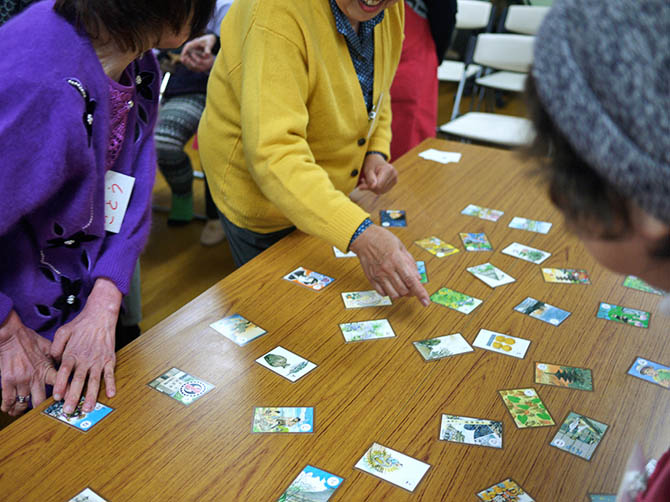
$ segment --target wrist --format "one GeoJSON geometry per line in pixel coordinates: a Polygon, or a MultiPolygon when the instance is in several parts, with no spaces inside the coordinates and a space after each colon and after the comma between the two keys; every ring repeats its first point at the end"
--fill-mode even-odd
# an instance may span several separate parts
{"type": "Polygon", "coordinates": [[[86,302],[86,307],[95,307],[103,313],[108,313],[118,318],[122,298],[122,294],[114,282],[106,278],[97,278],[86,302]]]}
{"type": "Polygon", "coordinates": [[[356,231],[352,237],[349,246],[349,250],[356,252],[356,250],[361,248],[366,240],[364,236],[370,235],[369,228],[374,227],[374,225],[370,218],[366,218],[361,224],[356,231]]]}

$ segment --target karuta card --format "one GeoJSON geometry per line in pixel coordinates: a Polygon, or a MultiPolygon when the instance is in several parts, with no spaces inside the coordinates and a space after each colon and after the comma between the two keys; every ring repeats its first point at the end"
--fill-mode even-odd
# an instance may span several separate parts
{"type": "Polygon", "coordinates": [[[77,429],[85,432],[89,430],[113,411],[113,409],[97,401],[93,410],[87,413],[82,411],[82,407],[85,399],[82,397],[72,414],[65,414],[63,411],[64,400],[55,402],[45,409],[43,413],[67,424],[77,429]]]}
{"type": "Polygon", "coordinates": [[[467,268],[467,271],[471,273],[476,277],[492,288],[515,282],[515,279],[493,265],[489,263],[485,263],[483,264],[467,268]]]}
{"type": "Polygon", "coordinates": [[[528,297],[513,309],[519,312],[552,325],[557,326],[561,324],[571,313],[530,297],[528,297]]]}
{"type": "Polygon", "coordinates": [[[648,328],[650,317],[650,313],[645,311],[619,306],[607,303],[601,302],[597,314],[598,318],[604,319],[637,327],[648,328]]]}
{"type": "Polygon", "coordinates": [[[152,388],[171,397],[175,400],[185,405],[189,405],[203,396],[214,388],[215,386],[205,381],[191,375],[176,368],[172,368],[148,384],[152,388]]]}
{"type": "Polygon", "coordinates": [[[74,497],[67,502],[107,502],[107,500],[103,498],[88,487],[74,497]]]}
{"type": "Polygon", "coordinates": [[[244,346],[251,341],[267,333],[264,329],[254,324],[238,314],[235,314],[221,319],[211,324],[210,327],[240,346],[244,346]]]}
{"type": "Polygon", "coordinates": [[[287,280],[316,291],[319,291],[331,284],[334,280],[334,279],[325,275],[300,267],[283,277],[287,280]]]}
{"type": "Polygon", "coordinates": [[[357,257],[356,253],[352,251],[350,251],[345,253],[339,250],[337,247],[333,246],[333,251],[336,258],[346,258],[357,257]]]}
{"type": "Polygon", "coordinates": [[[374,290],[369,290],[371,291],[345,292],[341,293],[344,304],[346,308],[362,308],[367,307],[388,306],[392,305],[391,299],[387,296],[381,296],[374,290]]]}
{"type": "Polygon", "coordinates": [[[413,344],[424,359],[428,361],[440,359],[451,356],[471,352],[474,350],[467,342],[459,332],[455,334],[447,335],[429,339],[413,342],[413,344]]]}
{"type": "Polygon", "coordinates": [[[627,373],[632,376],[639,378],[648,382],[656,384],[666,389],[670,389],[670,367],[639,357],[638,356],[627,373]]]}
{"type": "Polygon", "coordinates": [[[277,500],[277,502],[328,502],[334,493],[344,480],[340,477],[310,465],[307,465],[300,473],[283,494],[277,500]]]}
{"type": "Polygon", "coordinates": [[[511,479],[507,479],[477,493],[477,495],[482,501],[489,502],[535,502],[535,500],[520,487],[516,482],[511,479]]]}
{"type": "Polygon", "coordinates": [[[313,407],[255,407],[253,416],[252,427],[252,433],[312,433],[314,430],[314,411],[313,407]]]}
{"type": "Polygon", "coordinates": [[[554,437],[550,443],[550,445],[577,456],[586,460],[590,460],[601,441],[608,427],[608,425],[574,412],[570,412],[565,419],[554,437]]]}
{"type": "Polygon", "coordinates": [[[414,242],[416,244],[437,257],[442,258],[459,252],[459,249],[449,244],[434,236],[419,240],[414,242]]]}
{"type": "Polygon", "coordinates": [[[427,272],[426,268],[425,263],[424,261],[416,261],[417,269],[421,277],[420,282],[424,284],[428,282],[427,272]]]}
{"type": "Polygon", "coordinates": [[[591,369],[537,362],[535,365],[535,383],[560,387],[579,390],[589,391],[593,391],[592,374],[591,369]]]}
{"type": "Polygon", "coordinates": [[[459,235],[462,241],[466,251],[491,251],[493,250],[492,246],[485,233],[460,233],[459,235]]]}
{"type": "Polygon", "coordinates": [[[504,213],[503,211],[485,208],[476,205],[470,204],[461,212],[461,214],[471,216],[490,221],[496,222],[504,213]]]}
{"type": "Polygon", "coordinates": [[[528,428],[548,426],[553,426],[555,423],[549,413],[536,391],[532,388],[500,390],[499,393],[504,403],[518,428],[528,428]]]}
{"type": "Polygon", "coordinates": [[[380,213],[380,218],[381,226],[388,227],[407,227],[406,212],[403,210],[381,210],[380,213]]]}
{"type": "Polygon", "coordinates": [[[662,296],[665,294],[662,290],[653,287],[641,279],[635,276],[629,275],[625,279],[622,286],[629,288],[662,296]]]}
{"type": "Polygon", "coordinates": [[[527,261],[537,264],[539,264],[551,256],[551,253],[520,244],[515,242],[509,245],[509,246],[502,250],[502,253],[527,261]]]}
{"type": "Polygon", "coordinates": [[[374,443],[357,463],[355,467],[369,474],[373,475],[411,492],[414,490],[430,467],[428,464],[376,443],[374,443]]]}
{"type": "Polygon", "coordinates": [[[591,284],[587,271],[582,269],[571,269],[549,268],[542,268],[542,274],[545,281],[550,283],[571,284],[591,284]]]}
{"type": "Polygon", "coordinates": [[[481,329],[473,343],[473,346],[479,348],[522,359],[524,358],[530,344],[530,340],[525,339],[512,336],[507,334],[481,329]]]}
{"type": "Polygon", "coordinates": [[[469,314],[482,303],[482,300],[470,296],[447,288],[442,288],[431,295],[430,299],[434,302],[465,314],[469,314]]]}
{"type": "Polygon", "coordinates": [[[344,323],[339,325],[346,342],[352,342],[395,337],[395,334],[389,322],[385,319],[375,320],[348,323],[344,323]]]}
{"type": "Polygon", "coordinates": [[[588,494],[589,498],[589,502],[616,502],[616,497],[618,497],[614,494],[588,494]]]}
{"type": "Polygon", "coordinates": [[[520,217],[514,217],[509,224],[509,228],[519,229],[543,234],[547,234],[550,230],[552,226],[552,223],[548,222],[532,220],[520,217]]]}
{"type": "Polygon", "coordinates": [[[460,161],[462,154],[457,152],[453,152],[443,151],[431,148],[424,151],[418,154],[421,157],[427,160],[430,160],[444,164],[452,163],[456,163],[460,161]]]}
{"type": "Polygon", "coordinates": [[[317,365],[305,359],[300,356],[289,351],[279,346],[257,359],[256,362],[289,380],[293,383],[317,367],[317,365]]]}
{"type": "Polygon", "coordinates": [[[442,417],[439,439],[445,441],[496,448],[503,448],[503,427],[502,422],[491,420],[443,414],[442,417]]]}

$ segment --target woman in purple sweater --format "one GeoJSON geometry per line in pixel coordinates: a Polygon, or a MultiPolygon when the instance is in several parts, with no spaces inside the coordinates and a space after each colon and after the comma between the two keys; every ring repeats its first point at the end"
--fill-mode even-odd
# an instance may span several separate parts
{"type": "Polygon", "coordinates": [[[127,293],[136,260],[147,239],[150,223],[150,200],[156,164],[153,131],[157,111],[160,75],[151,47],[178,47],[188,38],[201,32],[212,12],[215,1],[153,0],[48,0],[36,4],[0,28],[0,217],[0,369],[2,392],[1,410],[15,416],[46,399],[47,385],[53,385],[54,399],[65,399],[64,411],[71,414],[85,390],[84,412],[93,410],[103,377],[108,398],[115,394],[114,367],[114,336],[122,295],[127,293]],[[131,195],[120,228],[115,229],[105,206],[119,210],[117,196],[122,188],[131,195]],[[121,174],[134,178],[132,189],[114,179],[121,174]]]}

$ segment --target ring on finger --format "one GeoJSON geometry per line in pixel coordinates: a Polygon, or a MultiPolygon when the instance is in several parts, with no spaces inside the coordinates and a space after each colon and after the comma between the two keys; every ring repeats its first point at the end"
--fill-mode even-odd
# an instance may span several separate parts
{"type": "Polygon", "coordinates": [[[16,397],[16,401],[21,404],[26,402],[29,400],[30,396],[31,395],[26,395],[28,396],[18,396],[16,397]]]}

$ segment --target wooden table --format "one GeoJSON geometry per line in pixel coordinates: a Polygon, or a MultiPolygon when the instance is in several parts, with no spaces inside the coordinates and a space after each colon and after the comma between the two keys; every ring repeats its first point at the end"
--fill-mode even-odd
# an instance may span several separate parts
{"type": "Polygon", "coordinates": [[[116,410],[86,434],[40,414],[46,403],[0,432],[0,498],[4,501],[64,501],[88,486],[110,501],[275,501],[307,463],[346,478],[332,501],[476,501],[476,492],[511,476],[539,502],[585,501],[587,492],[615,492],[629,453],[636,441],[651,455],[658,458],[670,443],[670,391],[625,375],[636,355],[666,364],[670,363],[669,322],[653,312],[649,330],[622,325],[595,318],[599,300],[655,312],[660,297],[621,287],[623,278],[601,268],[565,230],[559,213],[550,205],[539,180],[528,174],[531,165],[511,152],[430,139],[398,161],[400,185],[383,197],[366,196],[362,203],[378,222],[379,209],[407,209],[408,227],[393,229],[415,257],[427,263],[430,294],[444,285],[485,300],[470,316],[433,304],[423,309],[415,299],[397,300],[392,307],[344,310],[340,292],[370,289],[356,259],[335,259],[330,244],[296,232],[183,307],[119,353],[117,368],[118,397],[101,400],[116,410]],[[496,390],[535,386],[558,425],[571,409],[611,426],[590,463],[548,445],[558,428],[516,429],[496,390]],[[410,342],[460,332],[471,344],[481,327],[533,340],[523,361],[483,350],[426,363],[410,342]],[[374,441],[431,464],[431,469],[413,494],[352,468],[374,441]],[[437,441],[442,413],[503,420],[505,447],[501,450],[437,441]],[[250,425],[254,406],[315,406],[315,433],[306,435],[251,434],[250,425]],[[538,266],[499,253],[514,240],[554,253],[542,266],[586,268],[593,285],[545,284],[538,266]],[[216,385],[214,390],[187,408],[145,384],[174,366],[216,385]],[[594,393],[533,384],[535,361],[593,368],[594,393]],[[253,362],[278,344],[318,364],[318,368],[294,384],[253,362]],[[458,232],[486,232],[494,246],[495,253],[463,252],[439,260],[411,243],[434,234],[462,249],[458,232]],[[211,322],[237,312],[270,332],[241,348],[208,327],[211,322]],[[345,344],[338,323],[388,317],[397,338],[345,344]],[[555,327],[512,311],[528,295],[573,312],[561,326],[555,327]],[[300,265],[336,278],[335,283],[318,294],[281,278],[300,265]],[[466,267],[490,261],[518,280],[493,290],[465,271],[466,267]],[[512,229],[507,226],[513,215],[554,222],[548,236],[512,229]],[[416,153],[428,147],[463,152],[461,163],[443,165],[420,159],[416,153]],[[506,211],[496,223],[459,214],[470,203],[506,211]]]}

